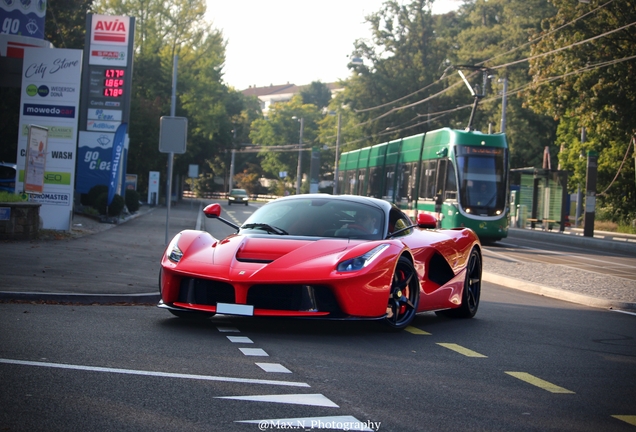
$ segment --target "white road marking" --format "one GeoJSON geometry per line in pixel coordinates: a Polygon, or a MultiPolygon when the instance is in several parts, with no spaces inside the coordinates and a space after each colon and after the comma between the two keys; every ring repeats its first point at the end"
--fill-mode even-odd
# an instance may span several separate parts
{"type": "Polygon", "coordinates": [[[239,349],[244,355],[249,356],[268,356],[268,355],[263,349],[257,348],[239,348],[239,349]]]}
{"type": "Polygon", "coordinates": [[[262,425],[263,430],[269,429],[284,428],[292,429],[294,428],[311,429],[325,429],[334,430],[371,432],[379,430],[381,422],[361,421],[352,416],[329,416],[327,417],[315,417],[295,418],[273,419],[250,420],[236,421],[234,422],[241,423],[257,424],[262,425]]]}
{"type": "Polygon", "coordinates": [[[276,363],[258,363],[254,363],[266,372],[277,373],[292,373],[291,371],[280,364],[276,363]]]}
{"type": "Polygon", "coordinates": [[[253,342],[249,337],[239,336],[226,336],[231,342],[236,343],[241,343],[252,344],[253,342]]]}
{"type": "Polygon", "coordinates": [[[217,327],[218,331],[221,332],[233,332],[240,333],[240,332],[237,328],[231,327],[217,327]]]}
{"type": "Polygon", "coordinates": [[[310,387],[307,383],[270,380],[251,379],[189,374],[172,373],[125,369],[111,368],[77,365],[52,363],[5,359],[0,358],[0,363],[18,365],[43,367],[84,371],[112,373],[172,378],[201,380],[206,381],[233,382],[237,383],[260,384],[299,387],[310,387]]]}
{"type": "Polygon", "coordinates": [[[242,400],[247,401],[266,402],[304,405],[339,408],[339,406],[321,394],[283,394],[281,395],[266,395],[238,396],[216,397],[215,398],[221,399],[242,400]]]}
{"type": "Polygon", "coordinates": [[[627,311],[616,309],[612,309],[612,311],[622,313],[636,316],[636,313],[634,312],[627,311]]]}

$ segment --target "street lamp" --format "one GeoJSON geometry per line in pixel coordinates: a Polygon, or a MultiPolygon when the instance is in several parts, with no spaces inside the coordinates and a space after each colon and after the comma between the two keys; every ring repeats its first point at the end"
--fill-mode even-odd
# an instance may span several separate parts
{"type": "MultiPolygon", "coordinates": [[[[299,119],[300,123],[299,146],[298,164],[297,169],[297,177],[296,194],[299,195],[301,186],[301,177],[302,147],[302,143],[304,124],[304,118],[302,117],[299,119]]],[[[298,120],[297,116],[293,116],[292,119],[298,120]]]]}
{"type": "Polygon", "coordinates": [[[342,113],[338,112],[337,125],[337,135],[336,140],[335,159],[334,176],[333,191],[333,195],[338,195],[338,184],[339,178],[338,180],[339,172],[339,149],[340,143],[341,121],[341,114],[342,113]]]}

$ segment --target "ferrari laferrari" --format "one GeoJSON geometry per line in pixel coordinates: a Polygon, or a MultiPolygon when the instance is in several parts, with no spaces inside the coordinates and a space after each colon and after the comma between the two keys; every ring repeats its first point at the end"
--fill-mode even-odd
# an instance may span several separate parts
{"type": "Polygon", "coordinates": [[[204,231],[184,230],[173,238],[162,255],[160,277],[160,307],[179,317],[203,317],[217,314],[246,316],[330,319],[380,320],[395,330],[407,327],[418,313],[431,311],[451,317],[472,318],[477,311],[480,299],[482,268],[481,244],[476,234],[468,228],[437,229],[437,219],[432,215],[420,212],[414,222],[395,205],[376,198],[346,195],[308,194],[279,198],[260,207],[240,226],[221,216],[222,206],[216,202],[203,209],[205,216],[231,226],[236,232],[224,238],[216,238],[204,231]]]}

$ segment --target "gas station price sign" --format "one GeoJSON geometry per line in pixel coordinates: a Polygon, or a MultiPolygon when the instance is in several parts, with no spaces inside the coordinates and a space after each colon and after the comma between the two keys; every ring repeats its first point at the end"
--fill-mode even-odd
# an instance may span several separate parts
{"type": "Polygon", "coordinates": [[[125,69],[104,69],[104,77],[103,86],[104,84],[103,95],[105,97],[122,97],[124,93],[124,87],[125,69]]]}

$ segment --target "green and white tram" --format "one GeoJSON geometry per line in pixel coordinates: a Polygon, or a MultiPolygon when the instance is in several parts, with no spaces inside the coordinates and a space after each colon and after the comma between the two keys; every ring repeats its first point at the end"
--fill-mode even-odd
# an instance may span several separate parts
{"type": "Polygon", "coordinates": [[[340,157],[338,179],[341,193],[377,197],[394,203],[412,217],[421,212],[436,214],[441,228],[467,227],[473,229],[483,241],[495,241],[507,237],[509,222],[509,159],[507,142],[504,134],[484,134],[480,132],[456,130],[445,128],[344,153],[340,157]]]}

